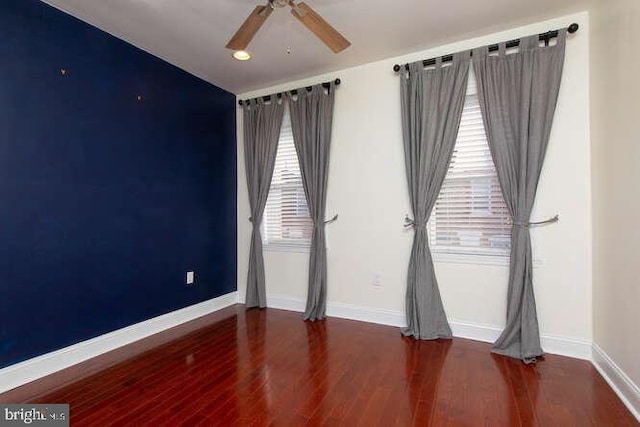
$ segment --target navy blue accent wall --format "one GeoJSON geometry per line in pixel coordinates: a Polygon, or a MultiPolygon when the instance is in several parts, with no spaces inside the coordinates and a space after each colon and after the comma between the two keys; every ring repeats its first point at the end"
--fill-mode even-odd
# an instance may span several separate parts
{"type": "Polygon", "coordinates": [[[1,0],[0,11],[0,368],[5,366],[236,290],[236,149],[234,96],[91,26],[35,0],[1,0]],[[185,271],[196,271],[196,285],[185,286],[185,271]]]}

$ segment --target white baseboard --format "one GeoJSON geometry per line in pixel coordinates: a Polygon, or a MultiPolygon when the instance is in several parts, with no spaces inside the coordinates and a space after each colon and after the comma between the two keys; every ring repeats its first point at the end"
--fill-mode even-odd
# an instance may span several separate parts
{"type": "Polygon", "coordinates": [[[598,371],[624,403],[630,411],[640,423],[640,389],[616,363],[600,348],[597,344],[593,343],[593,364],[598,371]]]}
{"type": "MultiPolygon", "coordinates": [[[[404,312],[339,303],[328,303],[327,305],[327,316],[367,322],[398,327],[406,326],[404,312]]],[[[545,352],[587,360],[591,360],[591,341],[544,334],[541,338],[541,344],[545,352]]],[[[496,341],[502,330],[496,326],[482,325],[449,319],[450,326],[455,337],[491,343],[496,341]]],[[[267,307],[299,312],[304,312],[305,302],[300,299],[277,295],[267,295],[267,307]]]]}
{"type": "Polygon", "coordinates": [[[474,323],[458,321],[453,319],[448,319],[452,332],[455,337],[490,343],[495,342],[501,333],[501,329],[494,326],[475,324],[474,323]]]}
{"type": "Polygon", "coordinates": [[[329,303],[327,306],[327,315],[333,317],[355,320],[372,323],[401,327],[406,326],[404,314],[400,312],[392,310],[377,308],[373,308],[354,305],[341,303],[329,303]]]}
{"type": "Polygon", "coordinates": [[[550,354],[560,355],[590,361],[592,360],[592,342],[589,340],[576,339],[571,337],[550,335],[548,334],[541,334],[541,345],[544,351],[550,354]]]}
{"type": "Polygon", "coordinates": [[[304,312],[305,306],[305,302],[301,299],[283,296],[275,295],[267,295],[267,307],[271,308],[284,310],[298,312],[304,312]]]}
{"type": "Polygon", "coordinates": [[[56,351],[49,353],[0,369],[0,393],[10,390],[107,352],[200,317],[237,303],[238,296],[236,291],[210,300],[178,310],[132,325],[56,351]]]}

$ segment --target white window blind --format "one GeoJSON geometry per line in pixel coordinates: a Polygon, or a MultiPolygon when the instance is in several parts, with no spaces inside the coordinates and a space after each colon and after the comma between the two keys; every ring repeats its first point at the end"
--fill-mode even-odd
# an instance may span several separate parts
{"type": "Polygon", "coordinates": [[[272,180],[263,219],[262,228],[263,241],[265,245],[275,247],[309,247],[313,229],[305,196],[298,159],[293,140],[290,116],[286,106],[283,119],[272,180]]]}
{"type": "Polygon", "coordinates": [[[478,98],[475,92],[475,82],[471,78],[469,93],[466,98],[454,152],[445,180],[428,223],[431,245],[434,252],[488,255],[507,255],[510,247],[510,233],[509,214],[503,198],[486,137],[478,98]]]}

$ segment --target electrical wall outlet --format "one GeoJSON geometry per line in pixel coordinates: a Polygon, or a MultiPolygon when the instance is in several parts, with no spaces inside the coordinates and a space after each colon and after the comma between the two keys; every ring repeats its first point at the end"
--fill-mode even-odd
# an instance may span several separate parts
{"type": "Polygon", "coordinates": [[[372,287],[376,288],[380,288],[382,285],[382,281],[381,276],[379,273],[375,273],[373,276],[372,281],[372,287]]]}
{"type": "Polygon", "coordinates": [[[189,285],[193,284],[195,279],[195,275],[194,271],[187,271],[186,274],[186,284],[189,285]]]}

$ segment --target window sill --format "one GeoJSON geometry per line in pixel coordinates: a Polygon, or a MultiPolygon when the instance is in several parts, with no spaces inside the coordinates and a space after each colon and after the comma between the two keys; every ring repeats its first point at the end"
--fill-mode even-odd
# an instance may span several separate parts
{"type": "MultiPolygon", "coordinates": [[[[508,253],[503,255],[497,254],[486,254],[464,253],[442,252],[433,249],[432,254],[432,258],[435,263],[463,264],[478,265],[504,266],[508,267],[510,262],[510,257],[508,253]]],[[[543,263],[541,259],[533,259],[533,267],[536,268],[540,267],[543,263]]]]}
{"type": "Polygon", "coordinates": [[[310,246],[308,245],[293,244],[277,243],[272,243],[270,244],[263,244],[263,250],[267,252],[285,252],[292,253],[310,253],[310,246]]]}
{"type": "Polygon", "coordinates": [[[432,256],[434,263],[472,264],[479,265],[486,265],[509,266],[509,254],[501,255],[490,254],[492,255],[465,253],[443,252],[432,251],[432,256]]]}

